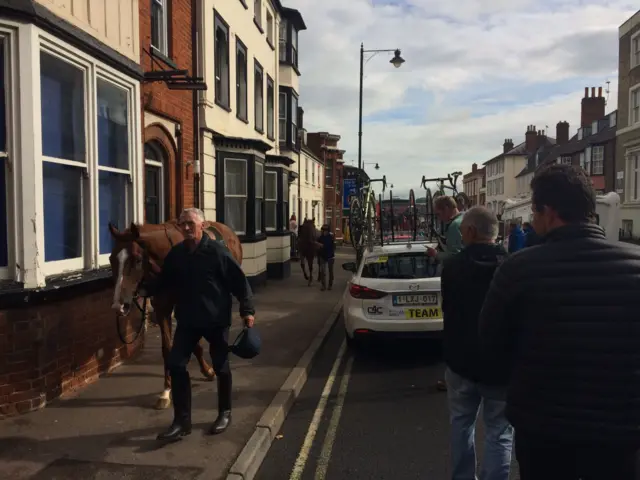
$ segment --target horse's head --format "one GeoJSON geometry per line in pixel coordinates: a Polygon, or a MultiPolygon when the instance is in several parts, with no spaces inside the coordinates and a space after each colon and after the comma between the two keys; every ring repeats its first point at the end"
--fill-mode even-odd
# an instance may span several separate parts
{"type": "Polygon", "coordinates": [[[110,261],[115,285],[112,309],[125,317],[138,297],[146,297],[145,285],[151,280],[153,276],[159,274],[161,261],[168,250],[165,246],[157,247],[158,239],[164,238],[164,243],[170,244],[171,240],[165,225],[146,225],[142,227],[132,223],[130,228],[121,232],[113,225],[109,224],[110,233],[115,240],[115,245],[110,256],[110,261]],[[159,252],[165,252],[162,256],[159,252]]]}

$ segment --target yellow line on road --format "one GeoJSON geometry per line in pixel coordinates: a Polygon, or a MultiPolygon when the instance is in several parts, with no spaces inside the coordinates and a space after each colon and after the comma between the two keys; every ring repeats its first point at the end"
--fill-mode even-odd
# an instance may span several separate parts
{"type": "Polygon", "coordinates": [[[343,341],[333,365],[332,369],[327,380],[311,421],[306,435],[289,478],[291,480],[300,480],[306,466],[312,446],[324,413],[327,403],[329,397],[336,379],[337,374],[346,350],[346,342],[343,341]]]}
{"type": "Polygon", "coordinates": [[[349,384],[352,366],[354,360],[353,356],[348,358],[343,374],[336,402],[325,437],[315,473],[314,480],[325,480],[340,420],[349,384]]]}

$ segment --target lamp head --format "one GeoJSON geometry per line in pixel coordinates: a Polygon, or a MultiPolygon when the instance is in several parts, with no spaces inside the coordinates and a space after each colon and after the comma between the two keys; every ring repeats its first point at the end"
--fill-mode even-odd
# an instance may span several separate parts
{"type": "Polygon", "coordinates": [[[400,68],[405,61],[401,56],[401,53],[399,49],[396,49],[394,53],[394,57],[390,60],[390,63],[396,68],[400,68]]]}

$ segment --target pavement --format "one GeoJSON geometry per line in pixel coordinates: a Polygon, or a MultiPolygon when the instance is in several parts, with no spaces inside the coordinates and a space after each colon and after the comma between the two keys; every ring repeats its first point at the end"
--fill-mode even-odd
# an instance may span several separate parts
{"type": "MultiPolygon", "coordinates": [[[[344,330],[339,320],[321,350],[305,386],[298,397],[254,480],[450,480],[449,427],[446,393],[437,391],[435,383],[445,375],[441,358],[441,342],[430,340],[376,343],[354,353],[344,346],[344,330]]],[[[482,426],[479,420],[476,445],[480,461],[482,457],[482,426]]],[[[516,461],[513,457],[511,480],[519,480],[516,461]]]]}
{"type": "MultiPolygon", "coordinates": [[[[43,410],[3,420],[0,426],[0,477],[4,480],[32,479],[43,480],[79,478],[86,480],[124,479],[133,480],[187,480],[250,479],[261,462],[293,402],[302,389],[315,358],[340,311],[341,297],[350,274],[339,268],[342,262],[351,261],[353,249],[341,248],[337,253],[334,290],[321,292],[317,281],[309,288],[302,277],[298,263],[292,263],[292,277],[282,281],[271,281],[256,294],[256,325],[262,337],[262,353],[253,360],[231,359],[234,382],[232,427],[222,435],[211,437],[203,434],[217,414],[215,383],[204,380],[194,359],[189,366],[193,381],[193,412],[194,432],[178,443],[161,446],[154,437],[172,421],[172,410],[154,410],[153,405],[163,386],[163,371],[158,327],[149,327],[144,350],[136,360],[121,367],[72,398],[60,399],[51,403],[43,410]]],[[[231,337],[241,330],[240,318],[234,320],[231,337]]]]}

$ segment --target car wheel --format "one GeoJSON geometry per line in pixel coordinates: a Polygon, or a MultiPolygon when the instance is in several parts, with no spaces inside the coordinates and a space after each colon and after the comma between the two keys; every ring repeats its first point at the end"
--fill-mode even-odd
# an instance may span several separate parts
{"type": "Polygon", "coordinates": [[[350,349],[355,350],[359,349],[360,345],[360,342],[354,337],[350,337],[345,329],[345,338],[347,346],[350,349]]]}

